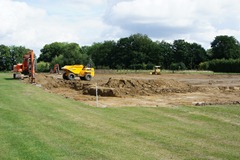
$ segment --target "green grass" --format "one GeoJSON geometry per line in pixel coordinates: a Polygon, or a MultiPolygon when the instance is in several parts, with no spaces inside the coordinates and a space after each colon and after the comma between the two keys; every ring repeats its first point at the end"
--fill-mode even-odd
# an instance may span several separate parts
{"type": "Polygon", "coordinates": [[[168,159],[227,159],[236,160],[240,158],[240,105],[224,106],[212,106],[190,107],[185,106],[149,108],[147,107],[135,108],[131,107],[113,108],[97,108],[85,105],[79,102],[46,92],[40,88],[29,84],[24,84],[19,80],[11,80],[11,75],[7,73],[0,73],[0,160],[6,160],[27,159],[31,160],[66,159],[76,160],[81,159],[127,160],[168,159]]]}

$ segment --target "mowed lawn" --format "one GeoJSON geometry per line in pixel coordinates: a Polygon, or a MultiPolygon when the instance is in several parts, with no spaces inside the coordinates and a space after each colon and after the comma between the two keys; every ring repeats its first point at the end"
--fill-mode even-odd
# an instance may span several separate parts
{"type": "Polygon", "coordinates": [[[82,103],[56,95],[47,92],[40,88],[30,84],[25,84],[18,80],[11,80],[12,75],[8,73],[0,73],[0,160],[20,160],[24,159],[35,160],[53,159],[70,160],[92,159],[101,160],[126,160],[175,159],[230,159],[228,160],[240,159],[240,105],[218,106],[203,106],[199,107],[187,106],[163,107],[152,108],[146,107],[138,107],[99,108],[88,106],[82,103]]]}

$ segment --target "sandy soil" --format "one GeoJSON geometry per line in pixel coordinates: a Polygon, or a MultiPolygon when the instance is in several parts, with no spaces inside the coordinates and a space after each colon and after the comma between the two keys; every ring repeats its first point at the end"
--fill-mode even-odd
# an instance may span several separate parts
{"type": "Polygon", "coordinates": [[[93,106],[97,106],[96,101],[96,85],[98,89],[98,107],[144,106],[145,107],[171,106],[184,105],[200,105],[223,104],[240,104],[240,75],[232,74],[221,75],[217,74],[172,74],[152,75],[136,73],[130,74],[116,74],[96,72],[95,77],[90,82],[86,81],[81,81],[78,77],[73,81],[63,80],[61,75],[55,74],[42,74],[38,73],[36,76],[36,85],[46,90],[46,91],[62,95],[66,98],[71,98],[93,106]]]}

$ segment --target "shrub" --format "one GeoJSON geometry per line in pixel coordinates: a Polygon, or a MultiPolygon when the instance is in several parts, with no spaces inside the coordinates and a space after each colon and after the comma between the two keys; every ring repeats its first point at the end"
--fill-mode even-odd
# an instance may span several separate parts
{"type": "Polygon", "coordinates": [[[49,72],[50,68],[50,67],[49,63],[41,61],[38,63],[37,64],[37,71],[40,72],[49,72]]]}
{"type": "Polygon", "coordinates": [[[153,69],[155,65],[151,63],[148,63],[146,67],[147,70],[153,69]]]}
{"type": "Polygon", "coordinates": [[[143,64],[133,64],[129,66],[130,69],[139,70],[140,69],[144,69],[144,68],[143,64]]]}
{"type": "Polygon", "coordinates": [[[209,63],[207,62],[201,62],[199,65],[199,69],[202,70],[209,70],[209,63]]]}
{"type": "Polygon", "coordinates": [[[178,62],[180,63],[171,63],[170,68],[170,69],[174,71],[175,70],[186,70],[187,69],[185,64],[182,62],[178,62]]]}
{"type": "Polygon", "coordinates": [[[202,69],[209,70],[216,72],[225,72],[236,73],[240,73],[240,59],[227,59],[229,60],[223,59],[214,59],[214,60],[206,62],[200,64],[200,68],[202,69]]]}

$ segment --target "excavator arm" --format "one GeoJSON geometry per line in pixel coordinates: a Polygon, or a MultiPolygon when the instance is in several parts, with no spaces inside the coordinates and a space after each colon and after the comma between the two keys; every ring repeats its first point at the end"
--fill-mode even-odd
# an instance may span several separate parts
{"type": "Polygon", "coordinates": [[[14,72],[13,76],[15,79],[16,75],[17,74],[21,74],[28,75],[29,79],[30,79],[31,83],[35,83],[35,64],[36,66],[35,61],[34,54],[33,50],[30,50],[27,54],[23,56],[23,62],[19,64],[15,65],[14,66],[13,70],[14,72]]]}

